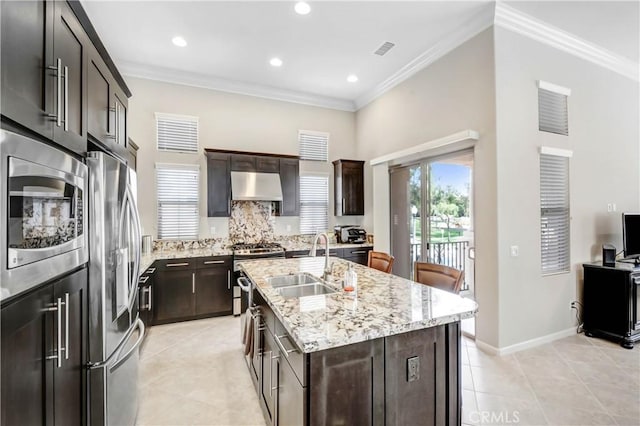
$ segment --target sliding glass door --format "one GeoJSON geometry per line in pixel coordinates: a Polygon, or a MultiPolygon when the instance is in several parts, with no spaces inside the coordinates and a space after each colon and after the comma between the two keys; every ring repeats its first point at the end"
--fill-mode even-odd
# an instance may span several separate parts
{"type": "Polygon", "coordinates": [[[473,151],[463,151],[455,154],[423,160],[417,163],[391,169],[391,227],[392,253],[395,258],[394,273],[407,278],[412,278],[415,262],[429,262],[453,267],[464,271],[466,277],[463,291],[468,292],[473,290],[473,249],[474,243],[472,202],[473,186],[473,151]]]}

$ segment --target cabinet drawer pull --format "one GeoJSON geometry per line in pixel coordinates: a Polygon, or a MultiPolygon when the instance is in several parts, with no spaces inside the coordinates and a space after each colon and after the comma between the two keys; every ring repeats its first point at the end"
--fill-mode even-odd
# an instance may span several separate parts
{"type": "Polygon", "coordinates": [[[275,335],[275,340],[277,344],[281,350],[285,355],[288,359],[290,353],[297,352],[297,349],[291,349],[287,350],[282,343],[280,339],[281,338],[286,338],[290,340],[290,337],[287,335],[275,335]]]}
{"type": "Polygon", "coordinates": [[[151,267],[153,268],[148,268],[146,272],[147,274],[151,274],[155,273],[156,269],[155,267],[151,267]]]}
{"type": "Polygon", "coordinates": [[[206,265],[213,264],[222,264],[226,261],[222,260],[216,260],[214,261],[206,261],[202,263],[206,265]]]}
{"type": "Polygon", "coordinates": [[[292,258],[304,258],[309,257],[308,253],[307,255],[293,255],[292,258]]]}
{"type": "Polygon", "coordinates": [[[62,126],[62,63],[61,58],[57,58],[56,65],[47,67],[48,69],[56,71],[56,99],[57,97],[56,114],[47,114],[47,117],[54,118],[58,127],[62,126]]]}
{"type": "Polygon", "coordinates": [[[364,250],[359,250],[361,251],[352,251],[351,254],[364,254],[368,252],[364,250]]]}
{"type": "Polygon", "coordinates": [[[228,276],[227,279],[227,283],[228,285],[227,284],[228,290],[232,289],[230,287],[230,270],[228,270],[227,275],[228,276]]]}
{"type": "Polygon", "coordinates": [[[183,263],[169,263],[165,265],[168,267],[176,267],[189,266],[189,263],[185,263],[187,262],[183,263]]]}
{"type": "Polygon", "coordinates": [[[195,294],[195,273],[192,273],[192,293],[195,294]]]}
{"type": "Polygon", "coordinates": [[[68,114],[68,109],[69,105],[68,100],[68,85],[69,75],[68,68],[66,65],[64,68],[64,130],[68,132],[68,121],[69,123],[68,114]]]}
{"type": "Polygon", "coordinates": [[[148,276],[142,276],[144,277],[140,277],[138,281],[139,284],[146,284],[150,277],[148,276]]]}
{"type": "Polygon", "coordinates": [[[69,360],[69,353],[70,349],[69,344],[69,293],[65,293],[65,303],[64,301],[65,309],[65,350],[64,348],[65,355],[65,359],[69,360]]]}

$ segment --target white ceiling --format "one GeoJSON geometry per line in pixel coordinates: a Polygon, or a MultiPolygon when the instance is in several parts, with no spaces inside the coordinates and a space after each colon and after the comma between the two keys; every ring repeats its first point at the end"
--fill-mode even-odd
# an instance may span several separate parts
{"type": "MultiPolygon", "coordinates": [[[[480,16],[485,17],[492,13],[494,3],[483,1],[313,1],[311,14],[299,16],[293,11],[294,1],[195,1],[106,1],[84,0],[83,5],[108,51],[124,74],[154,76],[179,82],[211,80],[214,86],[243,87],[240,91],[271,94],[287,92],[288,98],[312,96],[349,105],[368,96],[408,69],[410,64],[442,40],[459,32],[480,16]],[[386,40],[397,44],[382,58],[372,53],[386,40]],[[184,48],[173,46],[171,38],[181,34],[189,45],[184,48]],[[268,60],[276,55],[285,62],[281,68],[270,67],[268,60]],[[348,83],[345,78],[352,73],[359,75],[358,83],[348,83]]],[[[638,61],[638,3],[590,2],[509,2],[512,6],[600,45],[633,60],[638,61]]]]}

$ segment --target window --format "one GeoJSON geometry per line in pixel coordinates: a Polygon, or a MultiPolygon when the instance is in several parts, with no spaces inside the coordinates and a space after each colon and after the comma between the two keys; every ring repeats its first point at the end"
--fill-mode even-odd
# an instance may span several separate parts
{"type": "Polygon", "coordinates": [[[572,153],[562,150],[542,148],[540,158],[540,185],[541,265],[543,275],[570,271],[570,225],[569,202],[569,158],[572,153]]]}
{"type": "Polygon", "coordinates": [[[166,164],[156,164],[158,228],[158,239],[197,239],[199,226],[199,167],[192,165],[166,164]]]}
{"type": "Polygon", "coordinates": [[[298,138],[299,142],[299,154],[301,160],[319,161],[326,162],[328,161],[328,151],[329,133],[303,130],[299,130],[298,138]]]}
{"type": "Polygon", "coordinates": [[[542,81],[538,81],[538,100],[539,122],[539,130],[542,131],[561,135],[568,136],[568,97],[571,93],[570,89],[566,88],[542,81]]]}
{"type": "Polygon", "coordinates": [[[172,114],[156,113],[157,131],[157,146],[158,150],[176,152],[197,153],[198,145],[198,117],[176,115],[172,114]]]}
{"type": "Polygon", "coordinates": [[[328,175],[300,175],[300,230],[301,234],[313,234],[326,231],[328,227],[328,175]]]}

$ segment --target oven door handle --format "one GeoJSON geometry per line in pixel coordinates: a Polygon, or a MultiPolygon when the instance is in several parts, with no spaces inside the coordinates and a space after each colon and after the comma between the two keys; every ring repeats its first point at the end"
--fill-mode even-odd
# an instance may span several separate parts
{"type": "Polygon", "coordinates": [[[240,288],[245,292],[249,293],[251,290],[251,284],[247,278],[245,277],[240,277],[237,279],[237,283],[240,288]]]}

